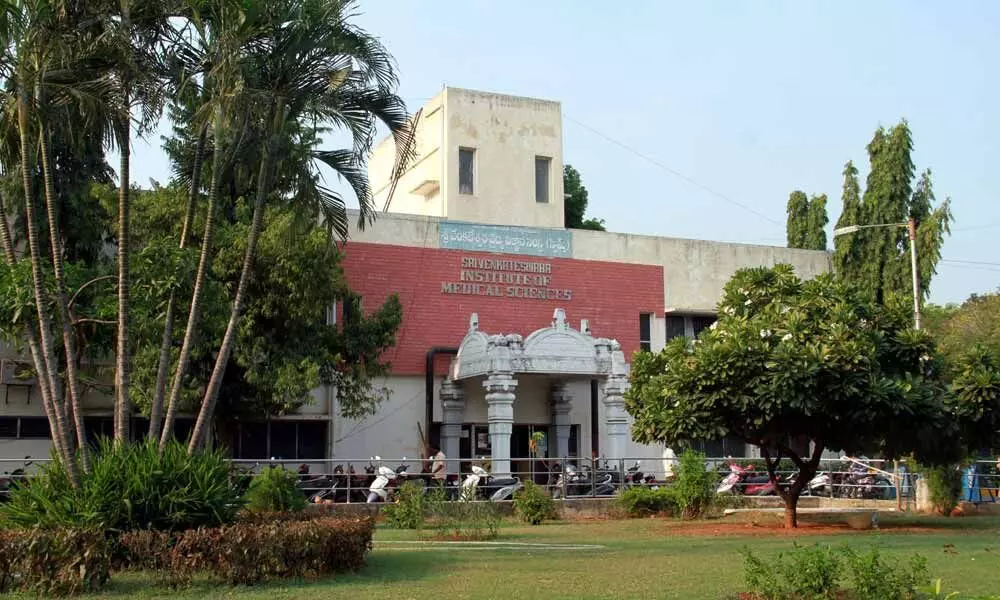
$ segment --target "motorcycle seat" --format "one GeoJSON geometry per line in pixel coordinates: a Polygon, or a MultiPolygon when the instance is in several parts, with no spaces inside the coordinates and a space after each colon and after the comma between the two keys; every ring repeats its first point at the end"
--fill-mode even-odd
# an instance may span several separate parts
{"type": "Polygon", "coordinates": [[[498,486],[502,487],[516,484],[519,481],[515,478],[498,478],[491,481],[490,480],[490,484],[494,486],[498,486]]]}

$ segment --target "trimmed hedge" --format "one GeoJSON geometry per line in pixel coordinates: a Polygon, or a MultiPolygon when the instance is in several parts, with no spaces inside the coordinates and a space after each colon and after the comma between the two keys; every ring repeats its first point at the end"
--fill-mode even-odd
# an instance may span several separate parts
{"type": "Polygon", "coordinates": [[[101,590],[110,578],[112,558],[110,546],[103,532],[94,530],[74,529],[51,530],[36,527],[32,529],[0,531],[0,593],[23,592],[49,597],[70,595],[101,590]]]}
{"type": "Polygon", "coordinates": [[[365,565],[366,555],[371,549],[375,522],[371,519],[354,520],[322,518],[310,520],[273,520],[269,522],[243,523],[211,529],[199,529],[171,534],[152,531],[135,531],[121,535],[120,542],[131,568],[157,572],[165,583],[174,586],[186,585],[196,573],[206,573],[213,579],[231,585],[249,585],[293,577],[316,577],[359,569],[365,565]]]}
{"type": "Polygon", "coordinates": [[[632,487],[619,492],[618,502],[622,509],[631,517],[640,517],[658,514],[674,515],[679,513],[676,495],[672,488],[665,488],[653,489],[646,487],[632,487]]]}

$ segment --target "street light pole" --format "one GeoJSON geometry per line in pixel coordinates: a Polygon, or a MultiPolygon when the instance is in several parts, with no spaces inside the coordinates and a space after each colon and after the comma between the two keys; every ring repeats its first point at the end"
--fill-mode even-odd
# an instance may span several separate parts
{"type": "Polygon", "coordinates": [[[920,291],[916,239],[916,221],[914,217],[909,217],[907,224],[908,234],[910,245],[913,297],[913,305],[914,325],[916,330],[921,330],[920,291]]]}
{"type": "Polygon", "coordinates": [[[862,229],[881,227],[903,227],[907,228],[910,245],[912,285],[913,291],[913,307],[914,329],[921,330],[920,294],[918,264],[916,242],[916,221],[914,217],[910,217],[906,223],[896,223],[865,225],[851,225],[835,229],[833,233],[834,239],[838,236],[856,232],[862,229]]]}

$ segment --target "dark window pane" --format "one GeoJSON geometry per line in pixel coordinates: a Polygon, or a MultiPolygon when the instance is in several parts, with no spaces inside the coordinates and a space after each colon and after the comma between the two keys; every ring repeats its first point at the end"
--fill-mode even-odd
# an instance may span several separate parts
{"type": "Polygon", "coordinates": [[[535,157],[535,176],[536,202],[541,203],[549,203],[549,179],[551,159],[543,157],[535,157]]]}
{"type": "Polygon", "coordinates": [[[270,449],[269,458],[285,460],[291,460],[296,458],[296,423],[285,421],[275,421],[270,424],[270,449]]]}
{"type": "Polygon", "coordinates": [[[666,341],[685,336],[685,320],[683,316],[671,316],[667,315],[665,320],[666,322],[666,341]]]}
{"type": "Polygon", "coordinates": [[[242,423],[241,430],[240,459],[244,459],[259,460],[268,458],[267,437],[267,423],[242,423]]]}
{"type": "Polygon", "coordinates": [[[15,439],[17,438],[17,417],[0,417],[0,438],[15,439]]]}
{"type": "Polygon", "coordinates": [[[174,437],[175,439],[186,443],[189,438],[194,425],[194,420],[190,418],[186,418],[182,419],[176,419],[174,427],[174,437]]]}
{"type": "Polygon", "coordinates": [[[568,442],[569,449],[568,449],[570,456],[579,457],[579,443],[580,425],[571,425],[570,429],[569,444],[568,442]]]}
{"type": "Polygon", "coordinates": [[[149,420],[145,418],[134,418],[132,421],[132,439],[138,441],[143,440],[148,436],[149,430],[149,420]]]}
{"type": "Polygon", "coordinates": [[[640,314],[640,341],[645,341],[647,342],[651,340],[651,315],[647,314],[640,314]]]}
{"type": "Polygon", "coordinates": [[[21,417],[20,435],[21,439],[50,439],[50,433],[49,424],[47,418],[25,417],[21,417]]]}
{"type": "Polygon", "coordinates": [[[693,330],[694,335],[697,337],[701,331],[711,326],[716,321],[715,317],[696,316],[692,318],[693,330]]]}
{"type": "Polygon", "coordinates": [[[98,446],[100,438],[111,438],[113,435],[113,420],[109,417],[85,417],[84,424],[87,442],[92,446],[98,446]]]}
{"type": "Polygon", "coordinates": [[[459,193],[470,195],[474,193],[474,150],[466,148],[459,148],[459,193]]]}
{"type": "Polygon", "coordinates": [[[304,421],[298,423],[298,458],[303,460],[310,459],[322,459],[326,458],[327,439],[327,423],[324,421],[304,421]]]}

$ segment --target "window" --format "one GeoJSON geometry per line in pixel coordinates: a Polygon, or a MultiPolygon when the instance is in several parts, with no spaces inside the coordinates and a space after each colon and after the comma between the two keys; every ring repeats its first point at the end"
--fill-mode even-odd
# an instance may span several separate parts
{"type": "Polygon", "coordinates": [[[459,148],[459,194],[471,195],[474,194],[474,174],[475,150],[468,148],[459,148]]]}
{"type": "Polygon", "coordinates": [[[666,341],[668,342],[676,338],[685,336],[685,319],[683,316],[671,315],[667,315],[665,319],[666,331],[666,341]]]}
{"type": "Polygon", "coordinates": [[[302,460],[311,459],[322,459],[326,457],[327,439],[327,423],[322,421],[303,421],[298,423],[298,453],[297,458],[302,460]]]}
{"type": "Polygon", "coordinates": [[[257,460],[274,458],[280,460],[317,460],[326,458],[327,440],[327,421],[287,421],[281,420],[268,422],[243,422],[238,425],[234,436],[237,441],[231,444],[230,450],[234,459],[257,460]]]}
{"type": "Polygon", "coordinates": [[[551,159],[546,157],[535,156],[535,180],[536,202],[541,203],[549,203],[550,171],[551,159]]]}
{"type": "Polygon", "coordinates": [[[18,419],[15,417],[0,417],[0,439],[16,439],[18,434],[18,419]]]}
{"type": "Polygon", "coordinates": [[[20,425],[20,439],[50,439],[51,437],[48,419],[44,417],[22,417],[20,425]]]}
{"type": "Polygon", "coordinates": [[[700,332],[706,328],[710,327],[716,321],[716,317],[706,316],[692,316],[693,333],[696,338],[700,332]]]}
{"type": "Polygon", "coordinates": [[[640,315],[639,327],[640,329],[640,349],[643,351],[651,351],[651,321],[652,315],[645,313],[640,315]]]}

